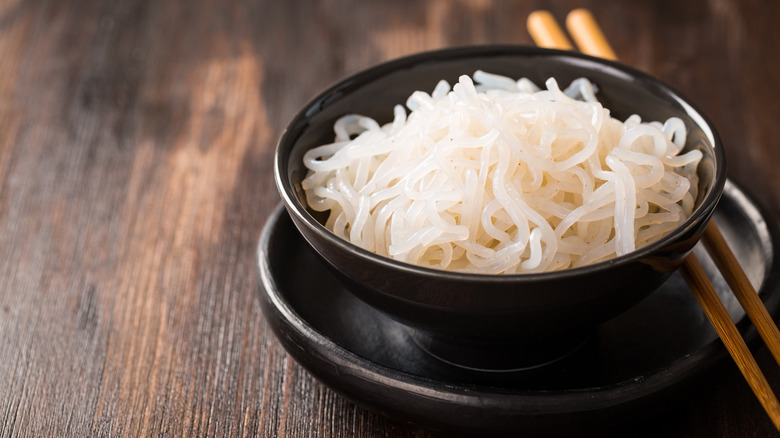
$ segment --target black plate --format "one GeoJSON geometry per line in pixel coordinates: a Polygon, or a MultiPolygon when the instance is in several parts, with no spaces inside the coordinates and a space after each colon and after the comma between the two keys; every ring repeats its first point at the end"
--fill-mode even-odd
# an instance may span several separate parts
{"type": "MultiPolygon", "coordinates": [[[[258,295],[267,321],[289,354],[322,382],[359,404],[396,418],[442,430],[463,433],[511,433],[519,430],[556,433],[568,430],[590,430],[661,406],[691,386],[706,371],[729,357],[680,276],[677,272],[656,292],[626,313],[601,325],[584,345],[566,359],[534,370],[512,373],[479,373],[452,366],[429,356],[416,345],[404,327],[360,301],[342,288],[299,234],[281,205],[267,222],[258,246],[259,270],[262,282],[258,295]]],[[[780,301],[778,290],[777,233],[771,221],[771,230],[761,211],[736,186],[728,182],[714,218],[773,316],[780,301]]],[[[744,337],[753,345],[758,337],[704,250],[695,250],[744,337]]]]}

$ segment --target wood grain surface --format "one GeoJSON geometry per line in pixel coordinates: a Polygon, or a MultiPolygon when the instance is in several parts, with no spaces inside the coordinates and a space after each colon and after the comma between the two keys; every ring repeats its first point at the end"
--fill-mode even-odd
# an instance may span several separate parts
{"type": "MultiPolygon", "coordinates": [[[[736,0],[684,1],[396,1],[390,2],[274,0],[107,1],[0,0],[0,437],[72,436],[433,437],[444,436],[361,409],[317,382],[285,353],[267,326],[257,302],[254,251],[262,226],[279,199],[271,174],[275,142],[289,119],[310,97],[339,78],[385,60],[426,49],[469,44],[498,43],[532,44],[524,23],[532,9],[547,8],[563,20],[570,8],[591,7],[621,60],[660,77],[692,99],[714,121],[728,149],[729,175],[776,217],[780,217],[780,89],[778,56],[780,3],[736,0]]],[[[654,437],[774,437],[775,431],[735,367],[730,365],[678,410],[623,430],[621,436],[654,437]]],[[[780,390],[780,372],[764,348],[757,359],[776,391],[780,390]]]]}

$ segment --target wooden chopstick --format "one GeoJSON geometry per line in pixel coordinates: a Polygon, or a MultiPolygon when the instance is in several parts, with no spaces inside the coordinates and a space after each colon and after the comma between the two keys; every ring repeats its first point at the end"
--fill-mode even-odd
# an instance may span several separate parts
{"type": "Polygon", "coordinates": [[[746,274],[741,268],[736,258],[716,224],[711,221],[705,229],[702,239],[702,242],[724,278],[767,346],[778,364],[780,364],[780,332],[774,322],[746,274]]]}
{"type": "Polygon", "coordinates": [[[537,45],[537,46],[547,48],[554,48],[564,50],[573,50],[574,48],[562,30],[558,25],[554,17],[549,11],[543,10],[538,10],[531,13],[527,20],[527,27],[529,32],[537,45]]]}
{"type": "Polygon", "coordinates": [[[566,22],[566,26],[580,51],[587,54],[611,60],[617,60],[617,56],[608,42],[592,14],[589,10],[580,8],[573,10],[567,15],[566,22]]]}
{"type": "MultiPolygon", "coordinates": [[[[769,385],[695,255],[691,253],[684,261],[681,272],[697,300],[756,396],[777,429],[780,430],[780,404],[769,385]]],[[[776,361],[780,364],[780,333],[749,280],[714,222],[710,221],[705,230],[702,241],[740,303],[771,351],[776,361]]],[[[575,9],[567,16],[566,25],[580,51],[587,54],[613,60],[618,59],[591,13],[586,9],[575,9]]],[[[545,11],[537,11],[528,16],[529,33],[536,42],[536,35],[557,35],[554,39],[544,39],[539,46],[569,50],[571,46],[553,16],[545,11]],[[553,45],[555,40],[563,40],[565,44],[553,45]]]]}
{"type": "Polygon", "coordinates": [[[780,405],[771,388],[720,299],[695,254],[691,253],[684,260],[681,272],[707,317],[729,352],[751,388],[777,429],[780,430],[780,405]]]}

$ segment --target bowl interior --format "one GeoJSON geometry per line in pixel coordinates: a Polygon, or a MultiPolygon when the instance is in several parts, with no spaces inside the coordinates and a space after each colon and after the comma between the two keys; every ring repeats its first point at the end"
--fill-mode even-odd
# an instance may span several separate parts
{"type": "MultiPolygon", "coordinates": [[[[343,115],[353,113],[372,117],[381,124],[392,121],[392,107],[397,104],[403,104],[414,90],[432,91],[438,81],[442,78],[454,84],[462,74],[472,75],[477,69],[514,78],[527,77],[541,87],[549,77],[555,77],[562,88],[578,77],[586,77],[598,86],[597,97],[615,118],[622,120],[633,114],[639,114],[644,121],[663,121],[672,116],[680,117],[689,129],[686,150],[693,148],[701,150],[704,156],[699,166],[699,193],[694,213],[681,229],[685,229],[712,210],[720,195],[725,179],[725,157],[717,134],[703,115],[679,93],[652,77],[637,70],[615,63],[574,53],[520,46],[490,46],[449,49],[424,53],[388,62],[351,76],[328,89],[303,108],[289,126],[279,143],[276,160],[277,183],[288,207],[310,226],[316,228],[325,221],[327,215],[308,210],[300,183],[308,172],[302,163],[303,154],[310,148],[334,141],[333,122],[343,115]]],[[[662,247],[675,238],[674,234],[624,257],[642,256],[662,247]]],[[[354,251],[361,256],[381,258],[355,246],[354,251]]]]}

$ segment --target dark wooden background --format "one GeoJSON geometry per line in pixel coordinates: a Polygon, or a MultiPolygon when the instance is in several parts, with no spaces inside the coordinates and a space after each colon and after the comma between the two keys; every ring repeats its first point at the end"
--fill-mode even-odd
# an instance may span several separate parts
{"type": "MultiPolygon", "coordinates": [[[[348,74],[399,55],[446,46],[489,43],[532,44],[524,23],[531,10],[545,7],[562,19],[572,7],[592,8],[622,61],[659,76],[690,97],[713,119],[728,148],[729,174],[773,214],[780,217],[780,79],[779,2],[730,0],[692,1],[415,1],[127,0],[0,0],[0,436],[61,436],[422,437],[439,435],[361,409],[323,386],[287,356],[266,325],[257,302],[254,251],[262,226],[279,199],[271,175],[275,141],[294,112],[323,87],[348,74]]],[[[680,410],[623,432],[626,437],[765,437],[775,432],[735,367],[729,365],[720,379],[694,396],[680,410]]],[[[764,349],[757,354],[776,391],[780,390],[780,373],[764,349]]]]}

